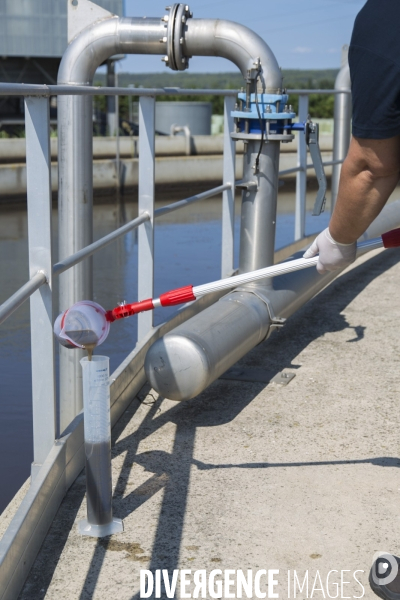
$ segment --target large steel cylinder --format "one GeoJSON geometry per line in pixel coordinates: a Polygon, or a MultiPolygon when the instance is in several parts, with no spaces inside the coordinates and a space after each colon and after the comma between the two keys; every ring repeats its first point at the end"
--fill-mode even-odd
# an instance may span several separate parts
{"type": "MultiPolygon", "coordinates": [[[[266,338],[274,317],[288,318],[340,274],[340,270],[320,275],[314,267],[277,277],[267,285],[256,285],[252,288],[246,286],[245,290],[232,292],[199,314],[178,327],[160,339],[149,349],[145,363],[146,374],[152,387],[163,396],[175,400],[184,400],[192,398],[200,393],[255,346],[266,338]]],[[[363,240],[374,238],[391,229],[400,226],[400,200],[387,206],[376,219],[363,236],[363,240]]],[[[292,258],[300,258],[303,252],[295,253],[292,258]]]]}
{"type": "Polygon", "coordinates": [[[269,327],[269,312],[266,304],[254,294],[242,291],[229,294],[210,307],[155,342],[148,352],[145,361],[146,374],[152,387],[170,399],[178,401],[193,398],[266,337],[269,327]]]}

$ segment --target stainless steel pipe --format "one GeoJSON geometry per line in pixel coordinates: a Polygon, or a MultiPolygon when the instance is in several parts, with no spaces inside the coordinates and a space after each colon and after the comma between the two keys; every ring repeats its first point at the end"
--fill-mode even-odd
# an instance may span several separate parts
{"type": "MultiPolygon", "coordinates": [[[[92,143],[92,96],[60,96],[58,103],[59,204],[59,261],[64,259],[92,243],[93,164],[92,143]]],[[[97,67],[111,56],[118,53],[158,54],[166,51],[166,43],[160,42],[165,30],[163,24],[159,19],[123,19],[112,17],[97,22],[83,30],[69,45],[61,62],[58,75],[58,85],[91,85],[97,67]]],[[[82,377],[79,364],[84,352],[78,350],[73,353],[61,346],[60,351],[60,431],[64,430],[82,408],[82,377]]],[[[92,298],[92,259],[89,258],[60,276],[59,310],[63,311],[79,300],[92,298]]]]}
{"type": "MultiPolygon", "coordinates": [[[[342,54],[342,65],[335,82],[335,90],[346,90],[346,92],[335,95],[334,106],[334,127],[333,150],[333,161],[344,160],[347,155],[349,147],[351,134],[351,127],[352,105],[351,95],[348,91],[351,87],[350,73],[348,61],[348,46],[344,46],[342,54]]],[[[337,197],[342,166],[341,164],[335,164],[332,170],[331,195],[331,210],[333,210],[337,197]]]]}
{"type": "Polygon", "coordinates": [[[264,40],[254,32],[246,27],[234,22],[224,20],[202,19],[190,19],[186,22],[184,41],[184,52],[187,57],[196,56],[213,56],[224,57],[237,65],[246,80],[248,70],[254,69],[255,58],[260,58],[262,73],[258,88],[259,92],[272,93],[281,93],[282,83],[282,75],[277,61],[274,54],[264,40]]]}
{"type": "MultiPolygon", "coordinates": [[[[59,255],[60,262],[92,242],[92,97],[66,96],[59,98],[58,115],[59,147],[59,255]]],[[[58,77],[58,85],[91,85],[97,67],[115,54],[166,54],[168,50],[165,20],[158,19],[120,18],[114,16],[102,19],[87,27],[70,42],[61,62],[58,77]]],[[[260,63],[259,91],[279,93],[281,89],[281,74],[277,61],[267,44],[255,33],[243,26],[229,21],[188,19],[183,29],[183,52],[186,57],[197,55],[226,57],[237,65],[246,79],[250,70],[260,63]]],[[[60,431],[64,429],[82,408],[82,387],[79,363],[82,352],[60,348],[60,431]]],[[[60,311],[64,310],[77,301],[92,298],[92,272],[90,258],[86,260],[60,276],[60,311]]],[[[253,237],[252,224],[247,230],[249,236],[253,237]]],[[[246,217],[248,224],[252,219],[246,217]]]]}
{"type": "Polygon", "coordinates": [[[279,161],[280,141],[274,141],[264,143],[259,162],[259,173],[255,175],[253,169],[260,146],[260,140],[248,142],[243,161],[243,180],[247,185],[253,183],[256,189],[244,189],[242,196],[240,246],[239,272],[242,273],[259,269],[273,264],[274,259],[275,233],[278,189],[279,181],[279,161]]]}

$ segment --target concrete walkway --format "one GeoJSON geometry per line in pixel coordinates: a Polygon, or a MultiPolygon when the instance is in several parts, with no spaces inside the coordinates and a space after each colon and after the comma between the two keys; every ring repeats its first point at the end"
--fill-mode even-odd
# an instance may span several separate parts
{"type": "MultiPolygon", "coordinates": [[[[273,384],[219,380],[196,399],[179,404],[164,399],[145,388],[115,428],[113,452],[114,514],[124,519],[125,533],[98,540],[79,536],[75,523],[85,515],[85,481],[82,475],[67,495],[21,595],[20,600],[127,600],[139,598],[139,569],[168,569],[170,579],[175,568],[193,571],[200,570],[230,569],[256,572],[263,569],[280,570],[272,576],[279,582],[273,591],[281,598],[293,598],[294,569],[301,584],[308,570],[310,590],[296,593],[297,599],[335,597],[347,597],[377,598],[368,587],[368,572],[373,554],[380,549],[400,553],[400,389],[399,376],[400,304],[400,251],[377,252],[364,258],[287,322],[286,326],[242,360],[240,365],[272,376],[284,370],[297,374],[286,387],[273,384]],[[288,570],[292,589],[288,593],[288,570]]],[[[216,596],[237,598],[234,585],[216,596]]],[[[267,592],[267,577],[261,573],[260,591],[267,592]]],[[[178,580],[177,598],[182,598],[178,580]]]]}

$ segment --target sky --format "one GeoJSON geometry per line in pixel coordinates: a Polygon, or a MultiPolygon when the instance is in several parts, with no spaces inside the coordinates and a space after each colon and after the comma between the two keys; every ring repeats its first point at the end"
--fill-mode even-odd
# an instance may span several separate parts
{"type": "MultiPolygon", "coordinates": [[[[264,39],[273,51],[281,67],[285,69],[311,69],[340,68],[341,46],[349,43],[355,17],[364,4],[366,0],[284,0],[280,2],[273,0],[214,0],[192,0],[189,4],[195,18],[215,18],[235,21],[252,29],[264,39]]],[[[129,56],[119,63],[118,71],[141,72],[159,72],[167,69],[159,56],[129,56]]],[[[139,17],[162,17],[165,13],[166,0],[147,0],[143,3],[136,0],[125,0],[125,15],[139,17]]],[[[189,71],[194,72],[220,72],[237,71],[235,65],[225,59],[205,57],[193,57],[190,62],[189,71]]]]}

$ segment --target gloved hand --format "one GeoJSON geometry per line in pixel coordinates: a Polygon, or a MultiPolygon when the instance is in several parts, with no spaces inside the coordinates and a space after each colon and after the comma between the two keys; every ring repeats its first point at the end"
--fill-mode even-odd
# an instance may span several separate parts
{"type": "Polygon", "coordinates": [[[349,244],[344,244],[336,242],[332,237],[327,227],[326,229],[319,234],[312,244],[306,251],[303,256],[305,259],[313,257],[319,253],[319,259],[316,267],[318,272],[322,274],[328,271],[333,271],[337,269],[345,267],[352,263],[356,257],[356,242],[349,244]]]}

